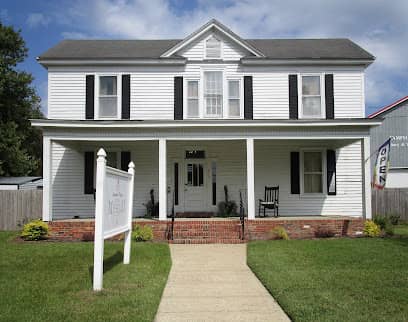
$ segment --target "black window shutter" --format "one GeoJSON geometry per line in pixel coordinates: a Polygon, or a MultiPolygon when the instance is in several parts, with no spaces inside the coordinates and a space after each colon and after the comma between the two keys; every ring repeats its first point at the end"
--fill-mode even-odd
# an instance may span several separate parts
{"type": "Polygon", "coordinates": [[[94,119],[94,75],[86,75],[86,104],[85,109],[86,119],[94,119]]]}
{"type": "Polygon", "coordinates": [[[300,169],[299,156],[299,152],[291,152],[290,157],[291,175],[290,173],[291,187],[291,194],[300,194],[300,169]]]}
{"type": "Polygon", "coordinates": [[[289,75],[289,119],[298,119],[298,78],[296,74],[294,75],[289,75]]]}
{"type": "Polygon", "coordinates": [[[328,195],[336,195],[336,151],[334,150],[327,150],[327,191],[328,195]]]}
{"type": "Polygon", "coordinates": [[[126,171],[128,171],[128,166],[131,160],[131,152],[129,151],[122,151],[121,154],[121,170],[126,171]]]}
{"type": "Polygon", "coordinates": [[[325,77],[325,93],[326,113],[326,119],[334,119],[334,99],[333,78],[333,74],[326,74],[325,77]]]}
{"type": "Polygon", "coordinates": [[[126,75],[122,75],[122,119],[130,119],[130,76],[131,75],[127,74],[126,75]]]}
{"type": "Polygon", "coordinates": [[[182,120],[183,118],[183,77],[174,77],[174,120],[182,120]]]}
{"type": "Polygon", "coordinates": [[[93,194],[94,192],[94,164],[95,160],[94,156],[94,152],[90,152],[85,152],[84,157],[84,194],[93,194]]]}
{"type": "Polygon", "coordinates": [[[252,120],[253,118],[253,80],[252,76],[244,76],[244,119],[248,119],[252,120]]]}

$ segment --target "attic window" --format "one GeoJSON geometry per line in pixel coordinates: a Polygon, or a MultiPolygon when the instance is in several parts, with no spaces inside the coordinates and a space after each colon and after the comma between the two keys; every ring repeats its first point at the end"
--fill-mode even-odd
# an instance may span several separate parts
{"type": "Polygon", "coordinates": [[[216,38],[217,37],[211,36],[206,41],[206,58],[209,59],[214,59],[221,58],[221,41],[216,38]]]}

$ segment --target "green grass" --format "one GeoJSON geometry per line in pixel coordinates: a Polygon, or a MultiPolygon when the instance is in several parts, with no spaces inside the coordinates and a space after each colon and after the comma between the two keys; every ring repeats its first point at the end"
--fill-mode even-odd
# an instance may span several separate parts
{"type": "Polygon", "coordinates": [[[132,243],[131,263],[123,266],[123,242],[105,242],[104,281],[104,290],[98,294],[91,291],[92,285],[93,243],[28,242],[20,243],[13,242],[16,233],[0,232],[0,321],[115,321],[152,321],[157,310],[171,265],[170,252],[167,244],[147,243],[132,243]]]}
{"type": "Polygon", "coordinates": [[[254,272],[291,318],[296,321],[408,321],[408,238],[360,238],[353,239],[292,240],[288,241],[263,241],[248,243],[248,264],[254,272]]]}
{"type": "Polygon", "coordinates": [[[408,237],[408,224],[399,224],[401,225],[394,226],[394,234],[397,236],[408,237]]]}

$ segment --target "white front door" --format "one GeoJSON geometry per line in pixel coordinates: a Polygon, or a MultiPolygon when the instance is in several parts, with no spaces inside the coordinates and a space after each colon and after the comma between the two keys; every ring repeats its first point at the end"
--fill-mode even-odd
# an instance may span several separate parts
{"type": "Polygon", "coordinates": [[[203,212],[208,211],[208,203],[209,205],[207,189],[208,181],[207,173],[206,164],[205,160],[185,160],[185,170],[184,201],[184,208],[186,212],[203,212]]]}

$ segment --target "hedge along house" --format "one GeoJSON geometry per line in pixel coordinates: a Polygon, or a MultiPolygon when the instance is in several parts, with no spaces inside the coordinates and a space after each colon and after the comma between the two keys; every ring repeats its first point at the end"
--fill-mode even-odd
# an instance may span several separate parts
{"type": "MultiPolygon", "coordinates": [[[[32,120],[33,125],[42,128],[44,136],[44,221],[54,221],[73,218],[93,218],[94,211],[95,155],[99,146],[108,151],[108,162],[111,166],[125,168],[130,159],[135,163],[134,217],[145,216],[150,189],[154,189],[159,205],[158,225],[165,232],[173,205],[175,213],[189,215],[215,213],[219,202],[224,200],[224,186],[228,187],[230,198],[239,202],[241,194],[250,229],[257,223],[258,232],[267,226],[266,221],[254,220],[258,214],[258,200],[264,197],[265,186],[279,186],[279,214],[284,218],[303,216],[358,219],[371,217],[370,164],[364,161],[370,156],[370,128],[381,123],[377,120],[365,119],[364,71],[374,60],[373,56],[348,39],[243,39],[216,20],[212,20],[182,40],[64,40],[37,58],[48,71],[48,120],[32,120]]],[[[63,229],[76,225],[71,221],[63,229]]]]}

